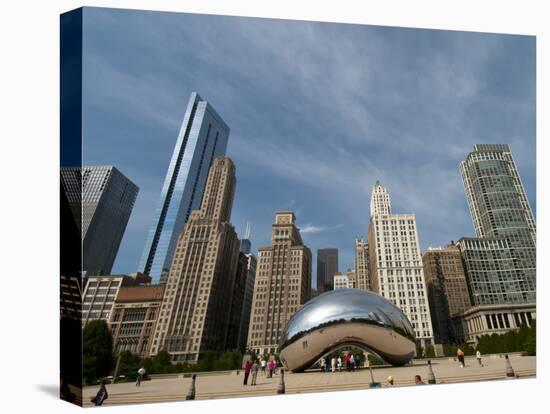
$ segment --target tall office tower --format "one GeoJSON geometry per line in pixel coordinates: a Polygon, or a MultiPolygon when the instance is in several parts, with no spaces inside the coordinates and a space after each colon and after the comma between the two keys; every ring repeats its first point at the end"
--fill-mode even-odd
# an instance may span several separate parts
{"type": "Polygon", "coordinates": [[[391,301],[403,311],[412,323],[416,338],[422,346],[433,343],[433,336],[432,325],[428,306],[427,295],[416,224],[415,214],[391,214],[390,195],[378,180],[372,189],[371,206],[371,219],[369,225],[369,273],[371,290],[375,291],[391,301]]]}
{"type": "Polygon", "coordinates": [[[259,258],[254,289],[254,293],[248,338],[248,348],[260,354],[277,352],[282,333],[290,317],[310,298],[311,288],[311,250],[303,244],[299,230],[294,223],[296,219],[293,212],[276,212],[272,232],[271,246],[258,249],[259,258]]]}
{"type": "Polygon", "coordinates": [[[535,302],[536,296],[536,225],[531,209],[508,145],[499,145],[478,144],[460,165],[461,174],[476,234],[479,239],[495,239],[494,242],[481,242],[475,247],[475,241],[465,243],[472,255],[465,257],[472,299],[474,306],[494,304],[535,302]],[[497,262],[494,274],[485,272],[475,264],[492,259],[497,260],[501,254],[495,251],[494,243],[501,245],[497,249],[509,250],[514,262],[514,269],[500,269],[497,262]],[[473,255],[473,250],[478,250],[477,254],[473,255]]]}
{"type": "Polygon", "coordinates": [[[244,302],[246,286],[248,259],[243,253],[239,251],[236,271],[234,275],[234,286],[232,292],[232,297],[231,308],[229,314],[229,326],[228,328],[225,349],[230,350],[239,350],[244,349],[246,342],[246,337],[242,339],[241,335],[243,334],[240,330],[243,313],[244,302]]]}
{"type": "Polygon", "coordinates": [[[87,275],[111,274],[110,273],[139,190],[137,186],[127,178],[113,166],[90,166],[86,167],[69,167],[61,169],[61,180],[71,208],[82,237],[82,266],[87,275]]]}
{"type": "Polygon", "coordinates": [[[435,343],[457,343],[454,332],[452,318],[467,310],[471,305],[460,249],[451,242],[448,246],[436,248],[429,248],[422,257],[428,294],[428,298],[434,333],[435,343]]]}
{"type": "Polygon", "coordinates": [[[208,102],[202,99],[197,93],[192,92],[163,185],[158,203],[139,264],[139,271],[151,275],[154,283],[165,283],[179,236],[192,211],[200,207],[209,170],[215,158],[220,155],[225,155],[229,133],[229,128],[208,102]]]}
{"type": "Polygon", "coordinates": [[[250,254],[251,252],[250,230],[250,224],[247,222],[245,230],[245,234],[243,239],[240,240],[240,251],[244,254],[250,254]]]}
{"type": "Polygon", "coordinates": [[[368,242],[362,238],[357,238],[355,242],[355,261],[356,283],[356,288],[364,290],[371,290],[369,274],[369,250],[368,242]]]}
{"type": "Polygon", "coordinates": [[[178,240],[168,278],[159,320],[151,350],[153,355],[164,349],[171,354],[173,361],[197,362],[201,354],[207,351],[224,351],[226,347],[235,280],[239,256],[239,241],[233,226],[229,223],[236,185],[235,166],[229,157],[222,156],[215,158],[209,173],[200,209],[192,212],[178,240]]]}
{"type": "Polygon", "coordinates": [[[333,277],[336,272],[338,272],[338,249],[334,248],[325,248],[323,249],[318,249],[317,254],[317,289],[319,294],[333,289],[333,277]]]}

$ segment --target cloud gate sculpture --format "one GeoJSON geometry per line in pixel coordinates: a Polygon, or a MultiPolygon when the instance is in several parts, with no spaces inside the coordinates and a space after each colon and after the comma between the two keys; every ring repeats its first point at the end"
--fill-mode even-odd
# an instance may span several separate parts
{"type": "Polygon", "coordinates": [[[414,331],[410,322],[400,309],[383,297],[372,292],[356,289],[337,289],[323,294],[307,302],[289,321],[281,340],[279,359],[287,369],[294,371],[302,371],[308,368],[322,356],[346,345],[358,346],[373,352],[392,365],[404,365],[412,359],[415,353],[415,342],[414,331]]]}

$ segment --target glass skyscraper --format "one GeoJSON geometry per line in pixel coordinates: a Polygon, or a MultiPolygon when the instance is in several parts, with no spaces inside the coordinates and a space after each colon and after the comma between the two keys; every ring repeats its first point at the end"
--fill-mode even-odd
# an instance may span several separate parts
{"type": "Polygon", "coordinates": [[[182,231],[191,211],[200,207],[202,197],[209,169],[217,156],[225,155],[229,134],[229,128],[208,102],[203,99],[194,91],[191,95],[168,169],[157,206],[141,258],[138,271],[142,272],[151,276],[154,283],[165,283],[172,260],[178,237],[182,231]]]}
{"type": "Polygon", "coordinates": [[[118,250],[138,193],[138,187],[113,166],[87,166],[83,167],[69,167],[61,169],[61,182],[82,239],[82,267],[88,276],[95,275],[106,275],[110,274],[118,250]]]}
{"type": "Polygon", "coordinates": [[[508,145],[483,144],[474,146],[474,149],[461,164],[460,168],[468,203],[478,240],[469,238],[462,241],[461,246],[474,306],[494,304],[536,302],[536,224],[524,189],[508,145]]]}
{"type": "Polygon", "coordinates": [[[338,271],[338,249],[334,248],[324,248],[322,249],[318,249],[317,254],[317,291],[320,293],[332,290],[334,289],[334,285],[333,280],[334,276],[338,271]]]}

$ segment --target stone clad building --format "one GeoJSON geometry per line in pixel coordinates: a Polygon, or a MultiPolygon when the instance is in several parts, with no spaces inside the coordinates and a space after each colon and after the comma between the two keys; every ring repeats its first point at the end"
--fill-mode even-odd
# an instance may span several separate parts
{"type": "Polygon", "coordinates": [[[263,247],[258,249],[258,260],[248,338],[248,348],[260,354],[277,352],[281,336],[288,320],[310,297],[311,291],[311,250],[303,244],[299,231],[295,223],[296,219],[293,212],[275,212],[275,222],[272,226],[272,242],[270,247],[263,247]]]}

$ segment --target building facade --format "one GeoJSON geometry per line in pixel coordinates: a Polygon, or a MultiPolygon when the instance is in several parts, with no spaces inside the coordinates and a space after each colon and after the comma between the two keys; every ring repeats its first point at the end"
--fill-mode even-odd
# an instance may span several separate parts
{"type": "Polygon", "coordinates": [[[229,135],[229,128],[208,102],[203,99],[194,91],[190,98],[171,159],[139,265],[139,271],[152,276],[154,283],[165,282],[173,257],[178,238],[192,211],[200,207],[209,170],[214,160],[217,156],[225,154],[229,135]]]}
{"type": "Polygon", "coordinates": [[[371,219],[369,225],[369,273],[371,290],[378,293],[392,302],[402,310],[412,323],[417,341],[423,346],[433,343],[433,334],[431,318],[429,311],[425,281],[415,216],[414,214],[391,214],[390,195],[378,180],[372,189],[371,204],[371,219]]]}
{"type": "Polygon", "coordinates": [[[236,185],[235,166],[229,157],[222,156],[215,158],[209,173],[200,209],[192,212],[178,241],[167,281],[163,302],[151,350],[153,355],[164,349],[171,354],[173,361],[184,361],[195,364],[205,351],[222,351],[226,349],[236,275],[239,258],[239,240],[233,226],[230,223],[231,212],[236,185]]]}
{"type": "Polygon", "coordinates": [[[82,307],[82,322],[83,326],[93,320],[101,319],[107,321],[109,321],[114,303],[119,291],[123,287],[149,283],[151,279],[146,275],[139,273],[130,276],[124,275],[93,276],[86,278],[85,289],[83,294],[82,307]]]}
{"type": "Polygon", "coordinates": [[[430,248],[423,254],[422,258],[428,294],[428,298],[434,334],[435,343],[456,343],[452,319],[455,316],[467,310],[471,305],[461,253],[459,247],[452,243],[444,247],[430,248]]]}
{"type": "Polygon", "coordinates": [[[525,303],[534,303],[536,299],[536,227],[533,215],[517,169],[508,145],[487,145],[475,145],[474,149],[460,165],[460,169],[468,203],[478,241],[471,238],[464,238],[460,244],[464,259],[472,296],[472,301],[475,306],[494,304],[525,303]]]}
{"type": "Polygon", "coordinates": [[[61,169],[61,182],[82,238],[82,267],[88,276],[110,274],[125,230],[132,211],[139,190],[138,187],[113,166],[87,166],[85,167],[69,167],[61,169]]]}
{"type": "Polygon", "coordinates": [[[124,351],[129,351],[141,357],[148,357],[149,351],[163,296],[164,286],[160,285],[148,285],[146,286],[129,286],[120,288],[116,297],[109,321],[110,330],[113,337],[113,350],[118,353],[124,351]]]}
{"type": "MultiPolygon", "coordinates": [[[[239,330],[239,349],[246,348],[248,337],[252,307],[254,289],[257,265],[257,259],[255,255],[251,253],[246,253],[245,255],[247,259],[247,273],[244,298],[239,330]]],[[[241,244],[241,250],[242,248],[242,242],[241,244]]]]}
{"type": "Polygon", "coordinates": [[[336,272],[338,272],[338,249],[334,248],[324,248],[322,249],[318,249],[317,254],[317,289],[319,294],[333,289],[333,277],[336,272]]]}
{"type": "Polygon", "coordinates": [[[368,241],[362,238],[357,238],[355,242],[355,260],[356,284],[356,288],[364,290],[372,290],[370,285],[369,268],[369,250],[368,241]]]}
{"type": "Polygon", "coordinates": [[[296,219],[293,212],[276,212],[272,232],[271,246],[258,249],[258,260],[248,338],[248,348],[258,354],[277,353],[281,336],[290,317],[310,298],[311,290],[311,250],[303,244],[299,230],[295,223],[296,219]]]}
{"type": "Polygon", "coordinates": [[[334,290],[339,289],[357,288],[356,277],[356,272],[350,269],[349,268],[345,274],[338,272],[335,273],[333,277],[334,282],[334,290]]]}

